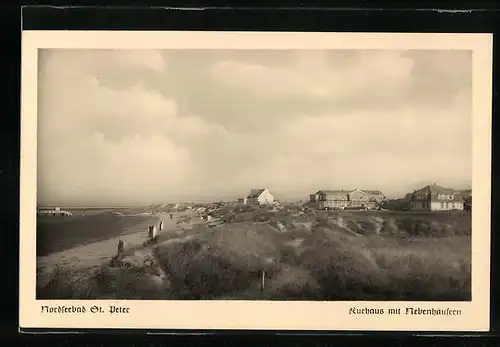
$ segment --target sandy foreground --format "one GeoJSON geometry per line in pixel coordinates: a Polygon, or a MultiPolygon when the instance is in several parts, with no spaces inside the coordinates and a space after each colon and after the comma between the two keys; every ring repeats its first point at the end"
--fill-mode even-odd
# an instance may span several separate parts
{"type": "MultiPolygon", "coordinates": [[[[120,240],[124,241],[126,245],[132,246],[142,244],[149,239],[147,229],[126,235],[122,235],[105,240],[76,247],[37,258],[37,264],[38,280],[43,281],[43,278],[51,276],[43,276],[49,274],[55,266],[70,266],[74,269],[83,270],[90,270],[95,268],[110,260],[116,255],[118,242],[120,240]]],[[[180,218],[188,216],[188,214],[174,214],[174,218],[170,220],[170,215],[167,213],[158,214],[159,220],[157,224],[158,227],[159,221],[163,221],[163,229],[162,233],[177,233],[182,228],[176,223],[180,218]]]]}

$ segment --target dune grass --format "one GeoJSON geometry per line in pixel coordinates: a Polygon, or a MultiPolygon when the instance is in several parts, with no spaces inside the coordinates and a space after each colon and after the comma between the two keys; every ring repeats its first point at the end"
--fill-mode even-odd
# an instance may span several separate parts
{"type": "Polygon", "coordinates": [[[77,282],[70,280],[77,275],[59,270],[51,282],[38,292],[52,297],[65,296],[84,298],[206,300],[213,299],[314,300],[354,300],[465,301],[471,299],[471,275],[470,214],[420,214],[402,213],[390,214],[362,213],[306,213],[291,215],[285,211],[271,212],[261,209],[248,210],[230,214],[232,222],[213,228],[198,224],[182,235],[172,235],[133,250],[121,258],[117,258],[87,276],[88,280],[77,282]],[[264,291],[260,291],[263,271],[265,275],[264,291]]]}

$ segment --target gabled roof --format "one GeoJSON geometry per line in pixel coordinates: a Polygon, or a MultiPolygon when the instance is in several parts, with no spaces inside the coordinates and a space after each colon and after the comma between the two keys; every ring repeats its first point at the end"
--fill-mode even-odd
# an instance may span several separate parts
{"type": "Polygon", "coordinates": [[[347,194],[351,193],[355,191],[360,191],[358,192],[374,195],[383,195],[383,194],[380,190],[360,189],[337,189],[333,190],[321,190],[316,193],[317,194],[321,193],[328,194],[347,194]]]}
{"type": "Polygon", "coordinates": [[[429,193],[430,194],[452,194],[457,193],[454,189],[442,187],[442,186],[433,184],[435,185],[428,185],[414,192],[414,193],[419,194],[429,193]]]}
{"type": "Polygon", "coordinates": [[[266,189],[262,188],[260,189],[254,189],[250,190],[249,194],[248,194],[247,198],[256,198],[260,196],[266,189]]]}
{"type": "Polygon", "coordinates": [[[321,190],[316,193],[318,194],[322,193],[325,194],[347,194],[353,191],[352,189],[345,190],[341,189],[337,189],[335,190],[321,190]]]}
{"type": "Polygon", "coordinates": [[[440,194],[449,194],[453,195],[453,198],[449,201],[463,201],[463,197],[461,193],[451,188],[447,188],[434,184],[432,185],[428,185],[414,192],[412,195],[423,195],[421,194],[429,195],[432,201],[441,201],[437,199],[437,195],[440,194]]]}
{"type": "Polygon", "coordinates": [[[355,189],[349,192],[350,193],[359,192],[363,194],[368,194],[364,191],[359,189],[355,189]]]}
{"type": "Polygon", "coordinates": [[[373,190],[363,189],[363,192],[374,195],[383,195],[383,193],[379,190],[373,190]]]}

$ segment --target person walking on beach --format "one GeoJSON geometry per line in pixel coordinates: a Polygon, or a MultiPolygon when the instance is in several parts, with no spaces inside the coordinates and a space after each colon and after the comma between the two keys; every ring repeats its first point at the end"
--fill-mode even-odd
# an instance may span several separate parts
{"type": "Polygon", "coordinates": [[[173,219],[173,214],[170,214],[170,219],[173,219]]]}

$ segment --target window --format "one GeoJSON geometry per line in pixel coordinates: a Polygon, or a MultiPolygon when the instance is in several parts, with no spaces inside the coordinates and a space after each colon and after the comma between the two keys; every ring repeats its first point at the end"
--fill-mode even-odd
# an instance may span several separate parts
{"type": "Polygon", "coordinates": [[[441,202],[441,209],[444,209],[444,204],[445,203],[441,202]]]}

